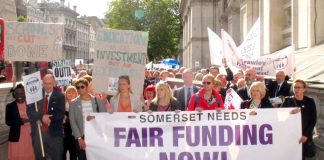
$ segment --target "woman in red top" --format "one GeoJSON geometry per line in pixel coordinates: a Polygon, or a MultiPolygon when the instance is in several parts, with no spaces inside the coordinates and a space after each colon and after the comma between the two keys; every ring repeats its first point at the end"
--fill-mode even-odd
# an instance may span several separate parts
{"type": "Polygon", "coordinates": [[[224,104],[222,99],[219,93],[214,89],[215,79],[213,75],[209,74],[208,74],[204,76],[202,82],[203,86],[196,94],[192,95],[189,101],[189,106],[188,104],[187,110],[189,111],[198,110],[196,111],[209,110],[224,109],[224,104]]]}

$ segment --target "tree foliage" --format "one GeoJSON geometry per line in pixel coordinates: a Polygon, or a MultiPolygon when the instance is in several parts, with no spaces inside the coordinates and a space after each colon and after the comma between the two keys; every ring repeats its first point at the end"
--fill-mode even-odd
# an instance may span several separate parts
{"type": "Polygon", "coordinates": [[[25,17],[23,16],[19,16],[17,19],[18,22],[26,22],[27,21],[25,17]]]}
{"type": "Polygon", "coordinates": [[[130,30],[145,31],[149,32],[148,52],[148,56],[150,60],[158,60],[162,58],[172,57],[176,57],[179,51],[179,41],[181,30],[180,18],[179,9],[179,5],[177,1],[173,0],[115,0],[111,2],[110,7],[106,15],[106,17],[108,20],[107,26],[110,28],[130,30]]]}

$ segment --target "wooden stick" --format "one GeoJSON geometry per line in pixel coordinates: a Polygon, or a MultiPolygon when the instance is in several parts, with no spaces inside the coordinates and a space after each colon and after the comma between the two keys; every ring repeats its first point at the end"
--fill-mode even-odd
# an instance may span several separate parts
{"type": "MultiPolygon", "coordinates": [[[[40,123],[35,122],[37,123],[37,125],[39,134],[40,142],[41,147],[42,157],[45,158],[44,146],[43,143],[42,134],[40,126],[40,123]]],[[[35,109],[37,113],[38,111],[37,102],[35,102],[35,109]]]]}

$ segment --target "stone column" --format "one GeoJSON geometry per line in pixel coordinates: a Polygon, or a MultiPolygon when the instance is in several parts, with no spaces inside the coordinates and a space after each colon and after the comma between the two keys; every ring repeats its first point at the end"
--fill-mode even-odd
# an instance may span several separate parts
{"type": "Polygon", "coordinates": [[[282,33],[283,31],[284,26],[286,22],[285,21],[284,11],[283,7],[285,0],[273,0],[269,1],[260,1],[261,11],[260,9],[261,25],[261,54],[267,54],[272,53],[284,47],[284,41],[282,33]]]}

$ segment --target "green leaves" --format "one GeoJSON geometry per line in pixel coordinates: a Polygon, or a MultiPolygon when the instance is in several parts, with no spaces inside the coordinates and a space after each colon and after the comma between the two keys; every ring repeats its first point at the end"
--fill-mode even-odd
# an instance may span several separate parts
{"type": "Polygon", "coordinates": [[[111,4],[110,8],[106,15],[108,20],[107,27],[111,28],[120,29],[131,30],[144,31],[149,32],[148,56],[150,60],[158,60],[162,58],[172,57],[176,57],[178,53],[179,49],[179,41],[181,30],[180,18],[179,11],[179,5],[178,1],[172,0],[113,0],[111,4]]]}

